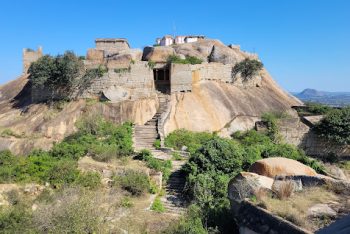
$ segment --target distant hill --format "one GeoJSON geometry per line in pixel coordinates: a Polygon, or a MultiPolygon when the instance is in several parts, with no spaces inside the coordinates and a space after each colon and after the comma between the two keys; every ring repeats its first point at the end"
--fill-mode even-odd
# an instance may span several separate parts
{"type": "Polygon", "coordinates": [[[308,88],[299,93],[293,92],[292,94],[301,100],[305,102],[316,102],[333,106],[343,107],[344,106],[350,105],[350,92],[333,92],[321,91],[314,89],[312,89],[308,88]]]}

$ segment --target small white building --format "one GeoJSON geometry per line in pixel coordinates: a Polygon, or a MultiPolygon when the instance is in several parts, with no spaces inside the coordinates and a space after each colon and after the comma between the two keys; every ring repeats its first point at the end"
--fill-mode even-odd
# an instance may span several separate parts
{"type": "Polygon", "coordinates": [[[186,36],[184,40],[186,44],[187,43],[195,42],[201,40],[202,40],[206,37],[205,36],[199,35],[189,35],[191,36],[186,36]]]}
{"type": "Polygon", "coordinates": [[[184,44],[185,42],[185,40],[186,36],[176,36],[175,39],[175,44],[184,44]]]}
{"type": "Polygon", "coordinates": [[[165,35],[160,41],[160,44],[158,45],[163,46],[169,46],[173,44],[174,44],[174,39],[173,37],[169,35],[165,35]]]}
{"type": "Polygon", "coordinates": [[[199,41],[205,39],[205,36],[199,35],[193,35],[181,36],[177,36],[174,38],[170,35],[166,35],[162,38],[157,38],[156,40],[156,44],[162,46],[169,46],[175,44],[181,44],[194,42],[199,41]]]}

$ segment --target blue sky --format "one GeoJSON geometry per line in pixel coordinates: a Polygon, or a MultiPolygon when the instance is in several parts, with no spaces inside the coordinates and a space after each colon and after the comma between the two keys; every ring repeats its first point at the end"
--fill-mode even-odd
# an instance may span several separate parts
{"type": "Polygon", "coordinates": [[[94,47],[94,39],[98,37],[127,37],[132,47],[139,48],[153,44],[155,38],[167,34],[173,34],[175,25],[177,34],[203,34],[211,38],[217,38],[228,44],[240,44],[242,49],[258,53],[265,66],[282,87],[290,91],[299,91],[305,88],[313,88],[330,91],[350,91],[350,0],[243,0],[211,1],[179,0],[168,3],[156,0],[152,1],[82,0],[61,0],[57,1],[41,0],[0,0],[0,84],[16,78],[22,71],[22,47],[35,48],[39,45],[43,46],[44,52],[54,55],[62,53],[66,50],[73,50],[80,55],[85,55],[87,49],[94,47]]]}

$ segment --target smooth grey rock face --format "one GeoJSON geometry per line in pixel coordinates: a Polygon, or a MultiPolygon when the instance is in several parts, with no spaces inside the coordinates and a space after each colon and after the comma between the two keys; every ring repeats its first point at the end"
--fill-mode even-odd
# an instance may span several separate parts
{"type": "Polygon", "coordinates": [[[217,62],[225,64],[235,64],[243,60],[244,58],[244,56],[236,51],[230,48],[221,46],[214,46],[212,51],[209,57],[209,62],[217,62]]]}
{"type": "Polygon", "coordinates": [[[337,212],[331,208],[328,204],[317,204],[308,209],[308,215],[314,217],[325,217],[323,216],[331,217],[335,217],[337,214],[337,212]]]}
{"type": "Polygon", "coordinates": [[[103,95],[109,100],[112,102],[117,102],[129,99],[130,95],[128,90],[120,86],[113,86],[108,89],[104,91],[103,90],[103,95]]]}
{"type": "Polygon", "coordinates": [[[145,47],[143,51],[143,53],[142,60],[147,61],[151,61],[159,63],[166,63],[168,59],[168,57],[175,54],[175,52],[173,48],[172,47],[164,46],[159,46],[155,47],[145,47]]]}

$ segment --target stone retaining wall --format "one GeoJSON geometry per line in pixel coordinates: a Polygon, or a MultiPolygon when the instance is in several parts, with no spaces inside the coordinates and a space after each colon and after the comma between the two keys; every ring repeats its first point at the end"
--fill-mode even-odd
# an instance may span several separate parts
{"type": "Polygon", "coordinates": [[[268,234],[310,234],[312,233],[299,227],[290,222],[279,217],[273,214],[266,210],[261,208],[254,205],[248,201],[244,200],[240,202],[231,200],[231,208],[233,212],[236,221],[239,227],[240,234],[255,234],[253,233],[268,234]]]}
{"type": "Polygon", "coordinates": [[[136,62],[130,64],[129,67],[121,68],[116,65],[115,67],[110,63],[108,67],[108,72],[101,77],[96,79],[92,82],[91,86],[84,90],[80,97],[85,98],[89,98],[101,95],[102,92],[107,90],[111,88],[122,90],[128,95],[127,99],[132,100],[136,100],[142,98],[146,98],[155,96],[155,90],[153,76],[153,71],[148,66],[147,62],[136,62]]]}
{"type": "Polygon", "coordinates": [[[287,143],[292,144],[299,147],[305,151],[307,155],[321,158],[326,157],[330,154],[333,153],[340,157],[350,157],[350,145],[340,145],[333,142],[328,141],[318,136],[312,132],[310,127],[300,118],[288,118],[279,120],[278,124],[279,128],[279,133],[287,143]]]}
{"type": "Polygon", "coordinates": [[[198,82],[203,81],[215,81],[229,83],[239,87],[253,87],[260,86],[262,79],[260,75],[257,75],[249,79],[244,79],[239,75],[234,76],[232,72],[233,67],[232,64],[212,63],[204,63],[202,64],[191,65],[189,64],[171,64],[171,79],[171,92],[181,92],[192,91],[192,85],[198,82]]]}

